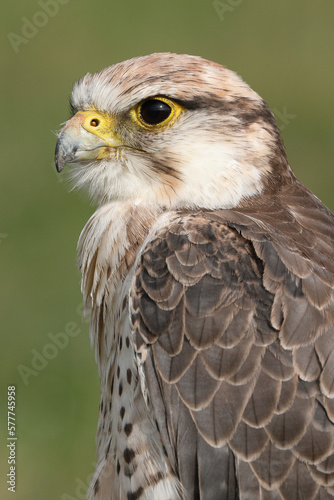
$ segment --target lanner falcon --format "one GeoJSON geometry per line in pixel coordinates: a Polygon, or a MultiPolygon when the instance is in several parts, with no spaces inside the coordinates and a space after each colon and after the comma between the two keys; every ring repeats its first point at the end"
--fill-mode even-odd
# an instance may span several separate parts
{"type": "Polygon", "coordinates": [[[73,115],[59,134],[56,150],[56,165],[59,173],[67,162],[75,188],[86,188],[99,207],[82,231],[77,248],[86,313],[91,315],[91,334],[101,381],[101,398],[97,440],[97,467],[90,486],[89,499],[118,500],[321,500],[334,498],[334,215],[296,179],[288,163],[282,140],[269,107],[239,76],[220,65],[194,56],[159,53],[124,61],[93,75],[87,74],[74,85],[71,100],[73,115]]]}

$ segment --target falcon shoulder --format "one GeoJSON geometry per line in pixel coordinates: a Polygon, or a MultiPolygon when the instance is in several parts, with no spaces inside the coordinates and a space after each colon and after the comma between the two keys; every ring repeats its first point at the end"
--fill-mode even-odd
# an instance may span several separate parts
{"type": "Polygon", "coordinates": [[[334,267],[331,255],[334,242],[333,216],[312,193],[296,182],[278,194],[234,210],[182,212],[148,242],[141,253],[131,289],[133,337],[135,347],[144,369],[145,379],[162,441],[173,469],[191,498],[252,499],[322,499],[334,496],[334,352],[333,301],[334,267]]]}

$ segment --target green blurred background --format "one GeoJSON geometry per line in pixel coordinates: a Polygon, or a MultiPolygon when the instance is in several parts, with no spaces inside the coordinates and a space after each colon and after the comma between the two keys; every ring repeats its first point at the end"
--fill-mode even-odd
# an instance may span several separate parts
{"type": "Polygon", "coordinates": [[[275,113],[285,141],[290,162],[299,178],[333,210],[334,171],[333,167],[334,1],[284,0],[222,0],[218,2],[195,0],[136,1],[42,0],[13,0],[2,3],[2,13],[1,142],[0,250],[1,258],[1,386],[0,499],[12,498],[5,488],[8,468],[6,397],[8,385],[17,385],[17,499],[54,499],[71,500],[84,498],[87,484],[94,468],[95,450],[94,440],[98,414],[99,388],[94,353],[90,350],[87,324],[81,321],[80,277],[75,264],[77,240],[82,227],[94,209],[84,195],[70,193],[55,172],[53,156],[56,139],[54,132],[68,117],[68,98],[73,82],[87,72],[94,72],[106,66],[134,56],[160,51],[196,54],[221,63],[238,72],[269,104],[275,113]],[[68,340],[68,345],[57,348],[50,336],[72,328],[81,332],[68,340]],[[46,362],[39,360],[38,370],[30,372],[35,352],[49,356],[46,362]]]}

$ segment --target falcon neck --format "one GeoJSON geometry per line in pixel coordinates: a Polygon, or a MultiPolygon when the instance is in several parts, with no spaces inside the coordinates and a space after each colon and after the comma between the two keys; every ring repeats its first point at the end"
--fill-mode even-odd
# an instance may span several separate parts
{"type": "Polygon", "coordinates": [[[143,242],[159,214],[159,210],[156,206],[148,205],[137,205],[127,202],[112,202],[99,207],[86,224],[80,236],[78,243],[78,264],[82,274],[82,288],[86,309],[90,310],[95,306],[100,306],[107,289],[110,295],[110,284],[125,280],[135,261],[138,248],[143,242]]]}

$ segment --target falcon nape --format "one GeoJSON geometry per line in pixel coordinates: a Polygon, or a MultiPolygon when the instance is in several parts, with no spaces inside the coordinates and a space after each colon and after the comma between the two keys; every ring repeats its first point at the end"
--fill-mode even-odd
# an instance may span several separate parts
{"type": "Polygon", "coordinates": [[[85,76],[74,85],[71,100],[73,115],[60,132],[56,149],[56,165],[59,173],[67,162],[74,187],[86,189],[99,206],[80,235],[78,256],[86,314],[91,316],[90,333],[101,380],[101,398],[97,442],[97,468],[89,489],[89,499],[118,500],[259,500],[321,500],[334,498],[334,237],[333,214],[296,179],[288,163],[282,140],[269,107],[239,76],[220,65],[194,56],[163,53],[135,58],[85,76]]]}

